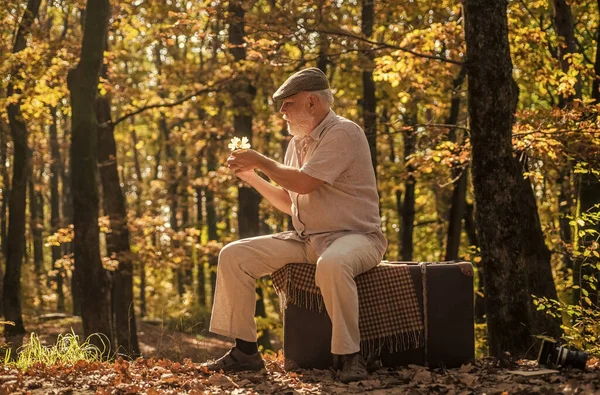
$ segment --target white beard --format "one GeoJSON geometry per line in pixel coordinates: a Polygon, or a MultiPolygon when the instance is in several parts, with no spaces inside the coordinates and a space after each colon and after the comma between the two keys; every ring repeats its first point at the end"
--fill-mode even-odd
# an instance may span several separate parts
{"type": "MultiPolygon", "coordinates": [[[[302,136],[306,135],[310,133],[309,127],[311,119],[310,115],[304,117],[298,116],[293,123],[288,122],[287,127],[289,133],[293,136],[302,136]]],[[[284,114],[283,119],[287,121],[287,118],[284,114]]]]}

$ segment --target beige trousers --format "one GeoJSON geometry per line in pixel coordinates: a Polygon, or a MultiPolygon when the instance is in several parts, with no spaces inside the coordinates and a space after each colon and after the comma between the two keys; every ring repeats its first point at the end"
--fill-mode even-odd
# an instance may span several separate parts
{"type": "Polygon", "coordinates": [[[358,322],[358,294],[354,277],[376,266],[381,258],[380,254],[366,235],[352,234],[341,237],[332,243],[320,257],[316,254],[310,244],[291,240],[281,240],[269,235],[239,240],[224,247],[220,253],[217,274],[217,280],[210,327],[211,332],[233,338],[237,338],[247,341],[256,341],[257,334],[255,319],[255,283],[257,278],[271,273],[290,263],[311,263],[317,265],[315,281],[323,296],[326,309],[332,321],[332,336],[331,353],[340,355],[354,353],[360,351],[360,336],[358,322]]]}

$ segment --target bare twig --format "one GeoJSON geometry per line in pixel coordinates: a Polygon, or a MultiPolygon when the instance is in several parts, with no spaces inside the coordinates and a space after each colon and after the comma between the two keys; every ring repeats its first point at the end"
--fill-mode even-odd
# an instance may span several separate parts
{"type": "Polygon", "coordinates": [[[537,129],[538,130],[533,130],[528,132],[514,133],[513,134],[514,137],[525,136],[534,134],[553,135],[557,135],[570,133],[574,133],[592,135],[600,135],[600,131],[597,130],[593,131],[571,130],[562,130],[550,132],[545,132],[541,130],[537,129]]]}
{"type": "Polygon", "coordinates": [[[456,177],[449,181],[449,182],[442,184],[437,183],[439,187],[444,188],[449,185],[453,184],[459,180],[462,176],[468,167],[469,163],[470,162],[468,162],[463,165],[461,170],[456,177]]]}
{"type": "Polygon", "coordinates": [[[434,55],[430,55],[417,52],[405,47],[400,46],[389,43],[372,40],[365,37],[341,30],[326,30],[312,29],[305,27],[304,28],[308,31],[320,33],[324,33],[330,35],[347,37],[373,45],[383,48],[399,50],[414,55],[414,56],[428,59],[437,60],[444,62],[458,65],[462,65],[464,62],[454,60],[444,57],[434,55]]]}
{"type": "Polygon", "coordinates": [[[387,134],[394,134],[400,132],[404,130],[413,130],[420,127],[427,128],[437,128],[456,129],[460,129],[465,131],[470,134],[470,129],[467,127],[458,125],[448,124],[438,124],[434,123],[420,124],[416,124],[408,126],[405,126],[398,128],[393,125],[400,122],[399,119],[398,121],[390,123],[390,125],[395,131],[387,134]]]}
{"type": "MultiPolygon", "coordinates": [[[[116,119],[112,124],[114,126],[131,117],[150,109],[161,108],[165,108],[174,107],[183,103],[197,96],[207,93],[212,92],[216,92],[221,90],[223,85],[233,80],[233,77],[228,79],[219,81],[211,86],[201,89],[173,101],[165,102],[158,103],[141,107],[116,119]]],[[[105,126],[104,124],[99,126],[105,126]]]]}

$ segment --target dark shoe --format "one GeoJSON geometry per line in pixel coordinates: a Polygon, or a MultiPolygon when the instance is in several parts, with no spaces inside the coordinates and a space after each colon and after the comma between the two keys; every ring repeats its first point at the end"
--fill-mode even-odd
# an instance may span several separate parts
{"type": "Polygon", "coordinates": [[[354,354],[339,356],[339,358],[341,365],[341,371],[339,375],[339,380],[343,383],[349,383],[355,381],[366,380],[368,375],[367,371],[366,362],[362,355],[361,356],[360,352],[354,354]]]}
{"type": "Polygon", "coordinates": [[[210,371],[218,372],[221,370],[224,372],[255,371],[263,369],[265,365],[260,354],[256,353],[251,355],[245,354],[238,349],[234,347],[222,357],[214,361],[205,363],[201,365],[210,371]]]}

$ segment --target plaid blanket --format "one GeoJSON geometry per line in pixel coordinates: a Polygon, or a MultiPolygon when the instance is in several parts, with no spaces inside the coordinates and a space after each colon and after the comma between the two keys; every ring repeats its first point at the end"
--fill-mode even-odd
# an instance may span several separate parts
{"type": "MultiPolygon", "coordinates": [[[[424,345],[424,325],[411,275],[407,264],[398,264],[380,263],[378,266],[356,277],[359,299],[359,326],[362,351],[368,354],[380,353],[383,347],[387,347],[390,352],[401,351],[420,347],[424,345]]],[[[289,264],[272,274],[273,285],[280,298],[282,309],[289,303],[315,311],[324,312],[324,303],[319,289],[315,283],[316,264],[289,264]]]]}

